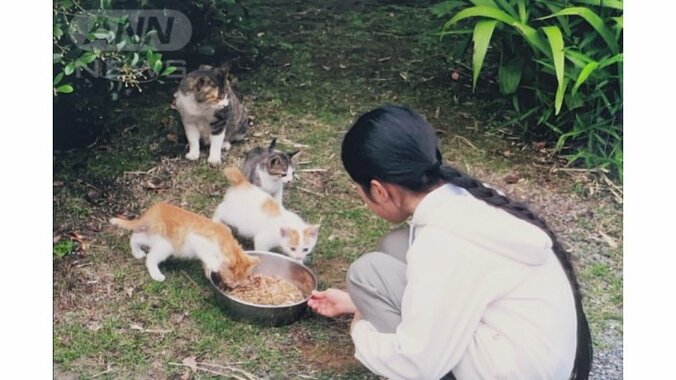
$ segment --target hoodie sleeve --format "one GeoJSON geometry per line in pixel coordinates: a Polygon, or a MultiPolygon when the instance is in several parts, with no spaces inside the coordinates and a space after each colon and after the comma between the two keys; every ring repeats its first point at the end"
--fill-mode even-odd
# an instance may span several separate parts
{"type": "Polygon", "coordinates": [[[485,260],[486,255],[484,249],[435,227],[429,226],[419,229],[415,242],[408,251],[407,283],[402,302],[402,321],[394,334],[379,333],[368,321],[362,320],[356,323],[351,333],[355,346],[355,357],[373,372],[391,379],[438,379],[455,367],[465,354],[487,305],[494,297],[493,291],[486,286],[493,281],[485,281],[491,274],[490,261],[485,260]]]}

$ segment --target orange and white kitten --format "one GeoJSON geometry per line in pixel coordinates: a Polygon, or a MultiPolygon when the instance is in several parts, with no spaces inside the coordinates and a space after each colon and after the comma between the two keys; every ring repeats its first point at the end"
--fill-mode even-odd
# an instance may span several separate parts
{"type": "Polygon", "coordinates": [[[214,213],[213,220],[227,224],[235,228],[242,237],[253,238],[255,250],[267,251],[278,246],[284,254],[300,262],[304,261],[308,254],[312,252],[318,237],[319,225],[309,225],[302,220],[300,216],[286,209],[269,194],[260,188],[251,184],[239,169],[234,167],[223,170],[231,185],[214,213]]]}
{"type": "Polygon", "coordinates": [[[171,256],[186,259],[198,258],[202,261],[206,275],[218,282],[223,281],[229,288],[247,283],[253,267],[260,263],[259,258],[246,255],[228,227],[220,223],[216,223],[202,216],[166,203],[157,203],[142,214],[137,220],[127,220],[116,218],[109,219],[111,224],[133,231],[130,241],[132,255],[137,258],[146,257],[146,266],[151,277],[158,282],[166,279],[157,266],[171,256]],[[147,255],[143,250],[144,245],[149,248],[147,255]]]}

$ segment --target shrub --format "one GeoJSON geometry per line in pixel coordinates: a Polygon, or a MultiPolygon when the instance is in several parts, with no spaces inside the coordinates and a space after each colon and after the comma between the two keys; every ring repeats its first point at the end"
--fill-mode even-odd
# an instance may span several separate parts
{"type": "Polygon", "coordinates": [[[433,6],[432,11],[440,17],[450,17],[441,30],[440,35],[460,34],[473,41],[472,65],[473,73],[473,87],[475,89],[490,43],[496,48],[497,80],[501,94],[511,97],[514,115],[507,124],[527,130],[544,130],[546,135],[555,136],[555,150],[569,159],[569,163],[582,163],[588,167],[610,171],[622,181],[622,71],[623,58],[622,49],[622,2],[618,0],[572,0],[568,1],[526,0],[467,0],[463,1],[446,1],[433,6]],[[458,29],[458,25],[468,23],[464,20],[474,21],[473,27],[468,30],[458,29]]]}

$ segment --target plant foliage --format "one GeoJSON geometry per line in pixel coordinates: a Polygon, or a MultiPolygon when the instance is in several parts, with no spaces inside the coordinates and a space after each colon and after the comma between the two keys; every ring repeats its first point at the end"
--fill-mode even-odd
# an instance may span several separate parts
{"type": "Polygon", "coordinates": [[[442,37],[467,27],[467,23],[473,23],[472,41],[473,89],[477,85],[482,68],[491,58],[489,44],[496,49],[497,80],[501,94],[511,97],[515,115],[508,123],[523,130],[555,137],[555,149],[569,159],[570,164],[581,163],[588,167],[611,171],[622,181],[622,113],[623,109],[622,86],[623,64],[622,41],[622,1],[592,0],[551,1],[547,0],[452,0],[433,5],[432,10],[437,16],[448,18],[440,33],[442,37]]]}

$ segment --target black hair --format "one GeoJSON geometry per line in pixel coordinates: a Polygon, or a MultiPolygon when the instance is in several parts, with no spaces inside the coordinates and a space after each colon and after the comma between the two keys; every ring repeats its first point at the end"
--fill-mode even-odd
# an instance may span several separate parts
{"type": "Polygon", "coordinates": [[[588,379],[593,355],[590,330],[582,305],[579,284],[570,257],[544,220],[533,213],[523,204],[515,202],[452,166],[444,164],[434,128],[419,114],[405,107],[393,105],[385,105],[361,115],[343,138],[341,156],[344,167],[352,179],[360,185],[367,195],[370,194],[370,183],[373,179],[397,185],[414,192],[426,192],[440,183],[447,182],[464,189],[476,198],[505,211],[540,228],[549,235],[553,243],[552,248],[567,276],[574,294],[577,318],[577,345],[575,361],[570,379],[588,379]]]}

